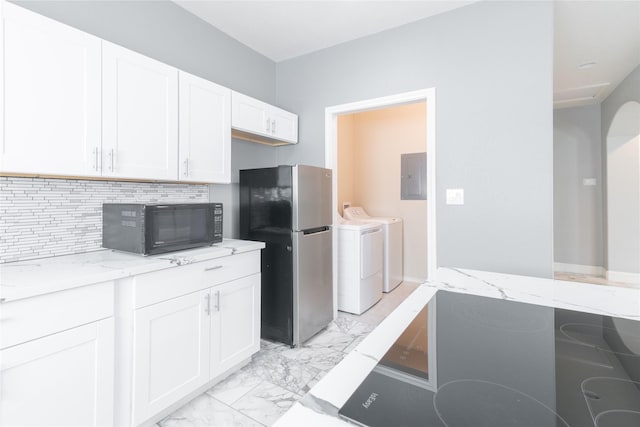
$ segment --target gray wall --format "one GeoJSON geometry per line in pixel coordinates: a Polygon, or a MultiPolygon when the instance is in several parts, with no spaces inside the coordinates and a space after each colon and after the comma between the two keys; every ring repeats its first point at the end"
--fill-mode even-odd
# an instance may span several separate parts
{"type": "Polygon", "coordinates": [[[554,163],[554,261],[560,263],[594,266],[604,266],[603,227],[602,166],[601,108],[599,104],[589,106],[555,110],[553,127],[554,163]],[[583,178],[596,178],[597,186],[583,186],[583,178]]]}
{"type": "MultiPolygon", "coordinates": [[[[79,29],[232,89],[271,103],[275,102],[275,63],[232,38],[173,3],[165,0],[143,1],[92,1],[14,1],[19,5],[79,29]]],[[[276,148],[232,140],[232,182],[237,183],[238,169],[276,164],[276,148]]],[[[210,190],[210,200],[224,202],[225,213],[224,237],[237,237],[237,184],[227,185],[211,185],[210,190]]]]}
{"type": "MultiPolygon", "coordinates": [[[[621,106],[627,102],[632,101],[640,102],[640,66],[638,66],[628,75],[602,103],[602,140],[606,142],[607,134],[616,113],[621,106]]],[[[603,163],[603,176],[605,180],[605,184],[603,187],[603,200],[607,200],[606,178],[607,170],[606,162],[607,158],[606,143],[603,143],[603,153],[602,157],[603,163]]],[[[605,225],[604,236],[604,263],[606,268],[610,270],[607,254],[608,253],[607,244],[608,237],[607,232],[607,228],[605,225]]],[[[605,204],[603,223],[606,225],[608,220],[608,212],[605,204]]]]}
{"type": "Polygon", "coordinates": [[[440,266],[452,266],[547,277],[552,276],[552,177],[553,173],[552,110],[553,6],[551,2],[481,2],[453,11],[276,64],[277,104],[300,115],[300,143],[296,146],[278,148],[277,162],[324,165],[324,109],[329,106],[435,86],[437,93],[437,261],[440,266]],[[444,202],[445,188],[465,188],[465,206],[446,206],[444,202]]]}

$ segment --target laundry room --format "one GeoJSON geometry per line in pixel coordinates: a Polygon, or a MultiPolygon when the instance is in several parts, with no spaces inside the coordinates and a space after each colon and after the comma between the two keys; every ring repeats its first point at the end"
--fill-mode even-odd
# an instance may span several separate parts
{"type": "MultiPolygon", "coordinates": [[[[402,282],[410,284],[423,282],[427,277],[428,254],[427,249],[427,202],[426,198],[427,104],[423,101],[340,115],[337,119],[337,206],[344,223],[364,220],[368,222],[375,218],[387,218],[381,222],[387,268],[383,268],[383,290],[390,293],[402,282]]],[[[372,266],[372,260],[363,258],[376,256],[375,249],[361,247],[362,258],[358,265],[372,266]]],[[[338,244],[338,259],[342,258],[338,244]]],[[[361,238],[363,246],[367,240],[361,238]]]]}

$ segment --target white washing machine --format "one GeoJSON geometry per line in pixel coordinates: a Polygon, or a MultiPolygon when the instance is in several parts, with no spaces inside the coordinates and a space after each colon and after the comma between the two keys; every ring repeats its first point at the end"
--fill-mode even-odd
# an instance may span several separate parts
{"type": "Polygon", "coordinates": [[[380,224],[383,226],[384,238],[384,253],[383,292],[389,292],[399,285],[403,280],[403,222],[402,218],[394,217],[370,217],[362,207],[350,207],[344,209],[344,216],[346,220],[355,220],[370,223],[380,224]]]}
{"type": "Polygon", "coordinates": [[[338,239],[338,310],[356,314],[361,314],[381,299],[383,286],[383,232],[381,224],[369,223],[357,221],[348,221],[340,218],[340,223],[337,227],[338,239]]]}

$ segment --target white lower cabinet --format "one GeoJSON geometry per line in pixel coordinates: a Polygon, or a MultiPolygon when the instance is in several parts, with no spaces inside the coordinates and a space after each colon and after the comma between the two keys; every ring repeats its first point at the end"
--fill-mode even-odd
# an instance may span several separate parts
{"type": "Polygon", "coordinates": [[[210,353],[209,344],[210,326],[209,291],[205,290],[179,297],[137,310],[135,314],[135,361],[134,380],[136,416],[136,423],[142,422],[208,381],[210,376],[209,367],[210,353]]]}
{"type": "Polygon", "coordinates": [[[141,275],[119,284],[116,301],[120,335],[115,348],[121,362],[116,366],[116,425],[152,425],[194,396],[212,386],[227,373],[250,359],[260,349],[260,307],[261,299],[260,251],[250,251],[175,268],[141,275]]]}
{"type": "Polygon", "coordinates": [[[1,350],[0,355],[0,425],[9,426],[38,425],[113,426],[114,338],[114,322],[112,317],[54,334],[1,350]]]}
{"type": "Polygon", "coordinates": [[[212,301],[214,310],[212,314],[211,345],[211,377],[213,378],[231,368],[239,362],[249,357],[260,349],[260,310],[261,298],[260,294],[261,286],[260,274],[255,274],[250,276],[223,284],[212,289],[212,301]]]}

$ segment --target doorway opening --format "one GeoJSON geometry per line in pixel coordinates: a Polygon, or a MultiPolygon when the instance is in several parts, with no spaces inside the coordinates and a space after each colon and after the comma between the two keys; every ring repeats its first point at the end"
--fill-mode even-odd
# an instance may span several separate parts
{"type": "MultiPolygon", "coordinates": [[[[436,253],[435,154],[436,141],[435,122],[436,107],[435,88],[421,90],[330,107],[325,110],[325,166],[333,170],[333,223],[338,225],[343,202],[351,202],[351,206],[362,205],[371,216],[386,217],[404,217],[404,280],[421,281],[432,278],[437,268],[436,253]],[[426,192],[426,200],[401,200],[401,155],[404,150],[411,154],[418,152],[426,153],[426,192]],[[411,145],[408,135],[399,132],[395,135],[384,135],[390,128],[375,122],[383,115],[418,114],[423,137],[420,145],[411,145]],[[353,125],[354,121],[370,131],[356,132],[361,136],[350,142],[350,147],[340,146],[340,127],[353,125]],[[340,155],[353,158],[345,160],[339,161],[340,155]],[[365,181],[371,181],[363,187],[365,181]]],[[[334,315],[337,315],[338,299],[338,244],[337,231],[335,226],[333,230],[334,254],[333,282],[334,296],[334,315]]]]}

